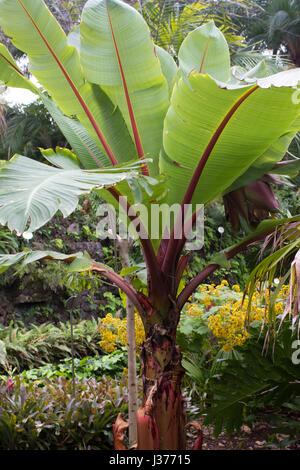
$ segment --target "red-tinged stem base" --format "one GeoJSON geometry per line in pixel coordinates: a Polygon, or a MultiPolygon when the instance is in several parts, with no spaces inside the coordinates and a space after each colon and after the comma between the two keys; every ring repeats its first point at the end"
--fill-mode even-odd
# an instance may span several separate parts
{"type": "Polygon", "coordinates": [[[160,325],[154,325],[148,333],[146,340],[143,346],[141,357],[143,365],[143,406],[139,409],[137,414],[138,428],[138,450],[185,450],[186,446],[186,416],[184,408],[184,401],[181,394],[181,390],[184,373],[184,370],[181,364],[181,354],[179,348],[175,343],[176,327],[166,329],[160,325]]]}

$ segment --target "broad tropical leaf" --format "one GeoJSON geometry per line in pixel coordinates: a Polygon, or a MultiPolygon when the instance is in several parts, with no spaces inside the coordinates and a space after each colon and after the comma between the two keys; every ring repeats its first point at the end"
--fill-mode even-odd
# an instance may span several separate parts
{"type": "Polygon", "coordinates": [[[40,149],[43,156],[53,165],[59,168],[68,170],[79,169],[81,168],[80,163],[76,155],[68,149],[64,148],[56,147],[55,151],[52,149],[40,149]]]}
{"type": "MultiPolygon", "coordinates": [[[[127,162],[136,159],[137,153],[134,144],[119,108],[115,106],[104,91],[97,85],[86,83],[80,90],[83,97],[97,124],[103,133],[109,144],[110,148],[119,164],[127,162]]],[[[77,115],[78,119],[86,128],[97,143],[97,134],[94,129],[90,127],[89,118],[84,111],[77,115]]]]}
{"type": "MultiPolygon", "coordinates": [[[[272,173],[285,174],[283,166],[283,172],[273,170],[276,164],[282,159],[286,152],[297,131],[295,132],[288,132],[281,136],[280,136],[278,140],[272,143],[270,147],[257,159],[253,163],[247,171],[236,180],[234,182],[229,188],[226,188],[225,193],[227,193],[243,187],[260,178],[265,174],[272,173]]],[[[290,169],[295,172],[297,166],[296,161],[290,169]]],[[[297,117],[298,126],[300,126],[300,121],[297,117]]]]}
{"type": "Polygon", "coordinates": [[[169,177],[170,203],[181,202],[190,180],[194,176],[194,202],[206,203],[212,200],[227,188],[241,175],[288,130],[300,114],[300,106],[292,103],[293,88],[300,79],[300,69],[296,69],[291,76],[288,70],[284,78],[275,76],[257,80],[256,85],[227,89],[221,88],[209,75],[191,72],[187,82],[181,78],[174,89],[170,106],[164,123],[164,150],[160,160],[161,171],[169,177]],[[196,178],[199,170],[200,181],[196,178]],[[271,86],[279,82],[281,86],[271,86]]]}
{"type": "Polygon", "coordinates": [[[204,25],[197,28],[188,35],[181,45],[178,56],[180,68],[183,73],[188,76],[192,70],[194,70],[200,73],[208,73],[216,79],[223,82],[228,82],[231,77],[229,48],[226,40],[221,31],[215,26],[214,21],[210,21],[204,25]]]}
{"type": "Polygon", "coordinates": [[[162,125],[169,101],[168,87],[167,82],[162,72],[159,60],[154,51],[154,45],[151,39],[147,25],[137,11],[125,3],[118,0],[89,0],[84,7],[80,29],[81,37],[80,53],[81,61],[85,76],[91,83],[99,84],[105,92],[120,109],[136,145],[139,157],[148,154],[154,159],[152,172],[157,170],[157,162],[162,140],[162,125]]]}
{"type": "Polygon", "coordinates": [[[11,37],[14,45],[19,49],[26,53],[29,61],[29,70],[53,98],[64,114],[71,116],[76,115],[85,116],[88,122],[88,131],[96,134],[101,149],[106,152],[112,164],[116,165],[118,162],[104,134],[87,103],[91,95],[90,90],[86,89],[77,49],[69,44],[65,34],[56,20],[42,0],[0,0],[0,24],[6,34],[11,37]]]}
{"type": "MultiPolygon", "coordinates": [[[[78,156],[84,168],[90,169],[111,166],[111,162],[104,149],[99,148],[97,135],[89,125],[89,120],[83,112],[78,115],[82,122],[77,119],[65,116],[53,100],[44,95],[41,95],[42,100],[47,109],[78,156]]],[[[86,84],[84,89],[87,96],[87,101],[95,119],[102,127],[103,131],[110,142],[111,148],[119,163],[132,160],[134,159],[136,154],[134,146],[119,110],[114,108],[108,97],[101,91],[100,87],[93,86],[86,84]]]]}
{"type": "Polygon", "coordinates": [[[173,81],[178,69],[177,65],[171,55],[166,51],[160,47],[156,45],[155,46],[155,50],[160,62],[161,67],[163,75],[164,75],[167,80],[169,88],[169,93],[171,94],[173,87],[173,81]]]}
{"type": "Polygon", "coordinates": [[[59,209],[65,217],[74,211],[77,205],[79,195],[90,192],[95,187],[103,188],[111,186],[125,179],[137,177],[136,165],[130,165],[121,168],[117,167],[107,170],[89,170],[55,168],[16,154],[0,171],[0,221],[3,225],[7,224],[10,229],[22,234],[29,223],[28,231],[34,231],[50,220],[59,209]]]}
{"type": "Polygon", "coordinates": [[[91,259],[81,253],[81,252],[69,255],[51,251],[35,251],[28,250],[15,254],[0,254],[0,273],[2,273],[6,270],[12,266],[19,264],[26,265],[40,260],[49,259],[60,261],[65,261],[71,263],[78,258],[84,260],[91,259]]]}
{"type": "Polygon", "coordinates": [[[53,100],[42,94],[41,97],[44,104],[48,111],[51,115],[68,141],[72,148],[76,153],[84,168],[90,169],[102,167],[106,167],[110,165],[110,161],[106,154],[102,152],[96,143],[84,127],[79,121],[64,115],[53,100]]]}
{"type": "Polygon", "coordinates": [[[66,36],[62,29],[43,1],[39,0],[0,0],[0,23],[5,33],[9,36],[16,47],[27,54],[29,59],[29,69],[38,80],[41,85],[45,87],[65,112],[73,115],[81,111],[81,106],[75,96],[70,84],[79,89],[84,83],[77,51],[74,47],[68,45],[66,36]]]}
{"type": "Polygon", "coordinates": [[[289,147],[291,142],[299,130],[300,128],[300,116],[299,114],[290,127],[277,141],[273,142],[269,148],[252,164],[248,170],[235,181],[230,187],[226,189],[225,193],[227,193],[245,186],[254,181],[260,178],[265,174],[270,173],[275,173],[276,174],[297,176],[297,174],[300,169],[300,161],[289,162],[289,164],[279,165],[275,168],[276,164],[281,160],[286,153],[289,147]]]}

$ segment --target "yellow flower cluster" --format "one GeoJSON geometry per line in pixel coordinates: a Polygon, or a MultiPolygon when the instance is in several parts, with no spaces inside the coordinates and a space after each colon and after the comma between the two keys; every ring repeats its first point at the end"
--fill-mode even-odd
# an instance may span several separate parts
{"type": "MultiPolygon", "coordinates": [[[[99,331],[101,335],[101,340],[99,344],[102,349],[106,352],[109,353],[117,350],[118,345],[127,346],[127,323],[126,318],[122,319],[113,317],[112,314],[107,314],[102,320],[99,326],[99,331]]],[[[135,338],[137,347],[143,343],[145,339],[145,335],[143,325],[141,320],[138,314],[135,314],[135,338]]]]}
{"type": "MultiPolygon", "coordinates": [[[[270,294],[268,290],[256,291],[253,296],[249,308],[249,301],[247,297],[242,301],[242,293],[240,293],[240,286],[236,285],[229,289],[228,281],[224,280],[218,285],[202,285],[197,292],[202,295],[198,303],[190,303],[186,310],[188,316],[201,316],[208,306],[217,306],[217,311],[208,317],[208,326],[212,331],[213,335],[218,339],[224,351],[229,351],[243,344],[250,335],[247,329],[247,324],[255,320],[268,322],[268,310],[270,298],[270,294]]],[[[274,305],[275,315],[283,314],[284,306],[281,299],[286,298],[288,291],[288,286],[283,286],[278,296],[278,300],[274,305]]]]}
{"type": "Polygon", "coordinates": [[[224,351],[231,351],[235,346],[239,346],[243,344],[249,335],[249,334],[245,327],[245,315],[240,309],[240,303],[236,301],[233,305],[227,304],[223,306],[220,306],[219,313],[214,315],[210,315],[208,321],[208,326],[216,337],[220,338],[220,342],[224,351]]]}
{"type": "Polygon", "coordinates": [[[199,305],[191,303],[191,304],[188,305],[186,309],[187,313],[188,316],[195,317],[199,317],[202,315],[203,311],[199,305]]]}

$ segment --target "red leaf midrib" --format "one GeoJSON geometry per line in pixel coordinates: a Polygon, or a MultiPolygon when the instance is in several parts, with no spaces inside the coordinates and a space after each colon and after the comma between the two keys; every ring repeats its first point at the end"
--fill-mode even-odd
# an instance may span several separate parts
{"type": "MultiPolygon", "coordinates": [[[[117,41],[115,35],[109,10],[107,2],[106,3],[106,7],[113,41],[116,54],[120,72],[126,100],[130,119],[133,133],[136,147],[139,159],[144,157],[144,152],[136,121],[129,93],[125,76],[118,48],[117,41]]],[[[149,172],[146,164],[142,166],[142,171],[144,175],[149,176],[149,172]]]]}
{"type": "MultiPolygon", "coordinates": [[[[214,133],[201,158],[189,184],[181,205],[181,214],[184,214],[183,210],[186,204],[190,204],[203,171],[208,159],[224,129],[234,114],[243,102],[255,91],[259,88],[257,84],[240,97],[238,101],[234,104],[223,119],[214,133]]],[[[174,228],[168,243],[168,245],[162,266],[162,270],[166,273],[170,271],[173,261],[179,256],[178,247],[183,248],[181,241],[174,238],[174,234],[178,229],[178,224],[183,228],[184,221],[181,216],[180,219],[176,220],[174,228]]]]}
{"type": "Polygon", "coordinates": [[[117,161],[104,136],[98,126],[95,120],[87,106],[84,100],[77,89],[77,88],[69,75],[59,59],[48,42],[31,15],[24,5],[22,1],[18,0],[19,3],[25,12],[40,36],[44,42],[46,46],[58,65],[66,79],[79,102],[84,110],[94,129],[109,158],[111,162],[114,166],[118,165],[118,161],[117,161]]]}
{"type": "Polygon", "coordinates": [[[5,57],[2,53],[0,53],[0,57],[1,57],[8,63],[11,68],[12,68],[20,75],[24,78],[25,78],[24,74],[17,68],[19,67],[16,67],[13,63],[9,61],[9,59],[5,57]]]}

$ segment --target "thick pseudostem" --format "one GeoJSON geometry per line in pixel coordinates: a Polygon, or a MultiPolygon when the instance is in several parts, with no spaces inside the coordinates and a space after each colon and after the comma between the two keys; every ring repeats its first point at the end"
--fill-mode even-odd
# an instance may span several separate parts
{"type": "Polygon", "coordinates": [[[142,356],[143,368],[143,406],[138,411],[138,449],[143,450],[184,450],[186,445],[185,438],[186,416],[184,408],[184,403],[181,392],[184,370],[181,364],[181,354],[179,349],[175,342],[175,338],[174,327],[171,331],[159,325],[154,325],[148,334],[145,342],[143,346],[142,356]]]}

